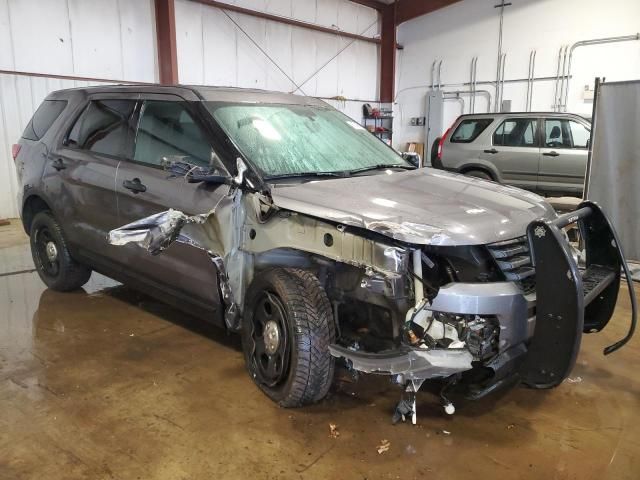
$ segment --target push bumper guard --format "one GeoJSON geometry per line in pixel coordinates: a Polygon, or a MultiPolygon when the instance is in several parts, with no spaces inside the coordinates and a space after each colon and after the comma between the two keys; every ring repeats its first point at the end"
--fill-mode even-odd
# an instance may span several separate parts
{"type": "MultiPolygon", "coordinates": [[[[560,216],[553,220],[536,220],[529,225],[527,231],[532,260],[536,270],[536,316],[534,332],[526,348],[516,341],[498,357],[497,365],[488,365],[497,370],[520,360],[519,378],[527,385],[537,388],[549,388],[560,384],[569,374],[574,365],[580,346],[582,333],[600,332],[609,322],[616,304],[622,268],[628,285],[632,309],[631,327],[625,338],[606,348],[603,353],[609,354],[618,349],[630,340],[635,330],[637,306],[632,281],[615,231],[600,207],[592,202],[583,202],[576,211],[560,216]],[[580,271],[562,229],[577,221],[586,250],[586,270],[580,271]]],[[[417,380],[451,375],[471,368],[471,356],[467,350],[422,350],[403,347],[389,352],[373,353],[356,351],[337,345],[330,345],[329,350],[333,356],[348,359],[354,369],[364,372],[394,374],[403,374],[405,378],[417,380]]],[[[513,324],[522,324],[526,319],[526,307],[513,324]]]]}
{"type": "Polygon", "coordinates": [[[575,363],[580,346],[582,334],[598,332],[605,328],[613,314],[618,294],[622,268],[628,285],[632,311],[630,327],[626,337],[604,349],[604,354],[608,355],[625,345],[632,337],[635,329],[637,312],[636,300],[632,280],[616,232],[601,208],[595,202],[585,201],[579,205],[577,210],[560,216],[553,220],[536,220],[528,225],[527,234],[533,264],[536,270],[536,321],[535,328],[521,372],[523,383],[538,388],[548,388],[558,385],[568,376],[575,363]],[[562,229],[574,223],[578,225],[586,253],[586,268],[582,270],[578,268],[562,229]]]}

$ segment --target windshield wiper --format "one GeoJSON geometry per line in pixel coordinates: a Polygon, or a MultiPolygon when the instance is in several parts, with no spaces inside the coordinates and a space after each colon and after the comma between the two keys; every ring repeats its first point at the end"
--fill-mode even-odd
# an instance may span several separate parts
{"type": "Polygon", "coordinates": [[[337,171],[335,172],[306,172],[286,174],[268,176],[264,179],[268,181],[293,178],[308,178],[306,177],[314,178],[323,177],[344,178],[350,176],[350,171],[337,171]]]}
{"type": "Polygon", "coordinates": [[[348,174],[351,175],[364,172],[382,169],[386,169],[397,168],[409,170],[414,170],[417,168],[411,165],[393,164],[379,164],[371,166],[362,168],[348,171],[348,174]]]}

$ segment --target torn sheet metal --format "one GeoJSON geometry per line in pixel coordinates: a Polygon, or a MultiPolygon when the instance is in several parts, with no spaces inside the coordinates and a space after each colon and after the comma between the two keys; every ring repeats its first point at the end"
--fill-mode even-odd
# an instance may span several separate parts
{"type": "Polygon", "coordinates": [[[168,247],[176,240],[186,243],[193,244],[194,240],[181,235],[182,228],[187,224],[203,224],[208,218],[209,214],[190,216],[176,210],[172,209],[141,219],[110,231],[108,235],[109,244],[120,246],[130,243],[136,243],[147,250],[153,255],[157,255],[168,247]]]}
{"type": "Polygon", "coordinates": [[[343,358],[349,361],[355,370],[367,373],[402,374],[408,380],[421,380],[439,377],[445,377],[471,369],[473,358],[472,354],[466,349],[412,349],[407,347],[392,351],[377,353],[368,353],[354,350],[334,344],[329,346],[329,351],[334,357],[343,358]]]}
{"type": "Polygon", "coordinates": [[[542,198],[532,193],[471,178],[430,169],[421,169],[407,172],[388,172],[375,175],[308,182],[296,185],[284,184],[271,185],[272,202],[279,208],[346,225],[364,228],[404,242],[445,246],[486,244],[521,236],[530,222],[539,218],[551,219],[556,217],[554,210],[542,198]]]}

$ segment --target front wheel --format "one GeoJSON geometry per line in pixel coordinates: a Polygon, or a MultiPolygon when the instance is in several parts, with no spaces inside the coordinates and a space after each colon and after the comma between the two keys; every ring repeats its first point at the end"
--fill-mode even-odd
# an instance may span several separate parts
{"type": "Polygon", "coordinates": [[[298,269],[276,268],[261,273],[254,280],[247,294],[243,322],[242,343],[247,368],[253,380],[263,392],[282,407],[297,407],[317,402],[326,396],[332,381],[334,369],[334,360],[327,347],[335,341],[335,327],[330,303],[322,286],[312,273],[298,269]]]}

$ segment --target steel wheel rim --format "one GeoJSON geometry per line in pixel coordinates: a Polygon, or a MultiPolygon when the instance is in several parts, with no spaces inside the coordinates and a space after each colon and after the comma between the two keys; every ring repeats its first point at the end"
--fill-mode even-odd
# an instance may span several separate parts
{"type": "Polygon", "coordinates": [[[251,324],[252,328],[251,335],[253,346],[251,354],[251,360],[256,379],[261,383],[269,387],[274,387],[280,383],[287,377],[290,353],[289,332],[288,334],[286,311],[282,302],[276,294],[264,291],[258,298],[252,313],[251,324]],[[277,342],[269,333],[273,334],[273,328],[277,328],[277,342]]]}
{"type": "Polygon", "coordinates": [[[37,262],[37,265],[46,276],[51,277],[56,277],[60,270],[59,254],[60,250],[58,243],[56,242],[48,228],[44,226],[37,229],[35,233],[35,250],[37,262]],[[55,251],[55,256],[51,256],[51,247],[53,244],[55,251]]]}

